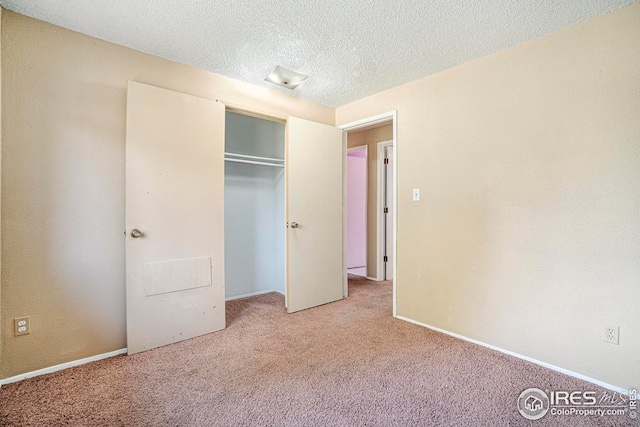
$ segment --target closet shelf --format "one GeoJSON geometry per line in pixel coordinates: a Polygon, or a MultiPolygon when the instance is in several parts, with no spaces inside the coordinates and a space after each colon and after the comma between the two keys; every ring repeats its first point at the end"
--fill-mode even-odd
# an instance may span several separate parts
{"type": "Polygon", "coordinates": [[[224,155],[225,156],[224,160],[227,161],[239,163],[251,164],[268,166],[279,167],[284,167],[284,159],[273,158],[247,155],[225,152],[224,155]]]}

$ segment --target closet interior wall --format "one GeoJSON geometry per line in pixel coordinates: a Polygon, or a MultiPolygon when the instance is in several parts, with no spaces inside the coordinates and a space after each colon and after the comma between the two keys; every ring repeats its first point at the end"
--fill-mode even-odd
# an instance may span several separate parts
{"type": "Polygon", "coordinates": [[[226,111],[225,127],[225,298],[230,299],[274,291],[285,294],[285,173],[284,164],[285,142],[285,124],[234,112],[226,111]]]}

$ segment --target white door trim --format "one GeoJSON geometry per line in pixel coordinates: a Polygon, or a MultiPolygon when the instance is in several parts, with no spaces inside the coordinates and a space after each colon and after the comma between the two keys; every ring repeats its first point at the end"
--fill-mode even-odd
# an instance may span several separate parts
{"type": "Polygon", "coordinates": [[[393,146],[393,140],[388,140],[377,143],[377,187],[376,191],[377,197],[376,211],[377,231],[377,239],[376,243],[377,257],[377,263],[376,280],[381,281],[385,279],[383,259],[386,233],[384,231],[384,216],[383,211],[386,182],[383,182],[384,172],[384,149],[389,146],[393,146]]]}
{"type": "Polygon", "coordinates": [[[394,139],[395,141],[396,118],[396,110],[395,110],[351,122],[338,126],[336,126],[346,131],[352,131],[361,130],[365,128],[376,127],[377,125],[393,121],[394,126],[394,139]]]}
{"type": "Polygon", "coordinates": [[[348,132],[376,126],[391,121],[393,129],[393,174],[394,185],[393,224],[393,234],[394,236],[393,249],[393,316],[397,318],[397,231],[398,217],[397,213],[398,185],[398,170],[397,166],[398,158],[397,153],[398,149],[397,136],[397,110],[393,110],[388,112],[344,124],[338,127],[348,132]]]}
{"type": "Polygon", "coordinates": [[[342,231],[343,239],[342,243],[343,263],[343,298],[348,298],[348,275],[347,271],[348,267],[347,254],[347,158],[347,132],[343,130],[342,133],[342,158],[343,163],[342,172],[342,189],[343,193],[342,204],[342,231]]]}

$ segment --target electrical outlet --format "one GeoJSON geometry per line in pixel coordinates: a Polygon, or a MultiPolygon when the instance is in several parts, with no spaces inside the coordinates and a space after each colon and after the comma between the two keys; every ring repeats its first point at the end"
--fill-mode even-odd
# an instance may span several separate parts
{"type": "Polygon", "coordinates": [[[605,324],[604,326],[603,333],[604,334],[603,339],[606,342],[611,343],[617,345],[619,344],[619,326],[615,325],[609,325],[605,324]]]}
{"type": "Polygon", "coordinates": [[[29,315],[24,317],[14,318],[14,336],[16,336],[25,335],[30,333],[30,319],[29,315]]]}

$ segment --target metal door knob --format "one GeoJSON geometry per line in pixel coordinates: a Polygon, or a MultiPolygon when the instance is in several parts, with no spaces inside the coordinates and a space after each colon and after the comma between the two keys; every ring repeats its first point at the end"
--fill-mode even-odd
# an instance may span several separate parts
{"type": "Polygon", "coordinates": [[[143,236],[143,233],[138,229],[133,229],[130,234],[132,238],[139,238],[143,236]]]}
{"type": "Polygon", "coordinates": [[[291,222],[290,227],[293,228],[298,228],[299,226],[300,225],[296,222],[291,222]]]}

